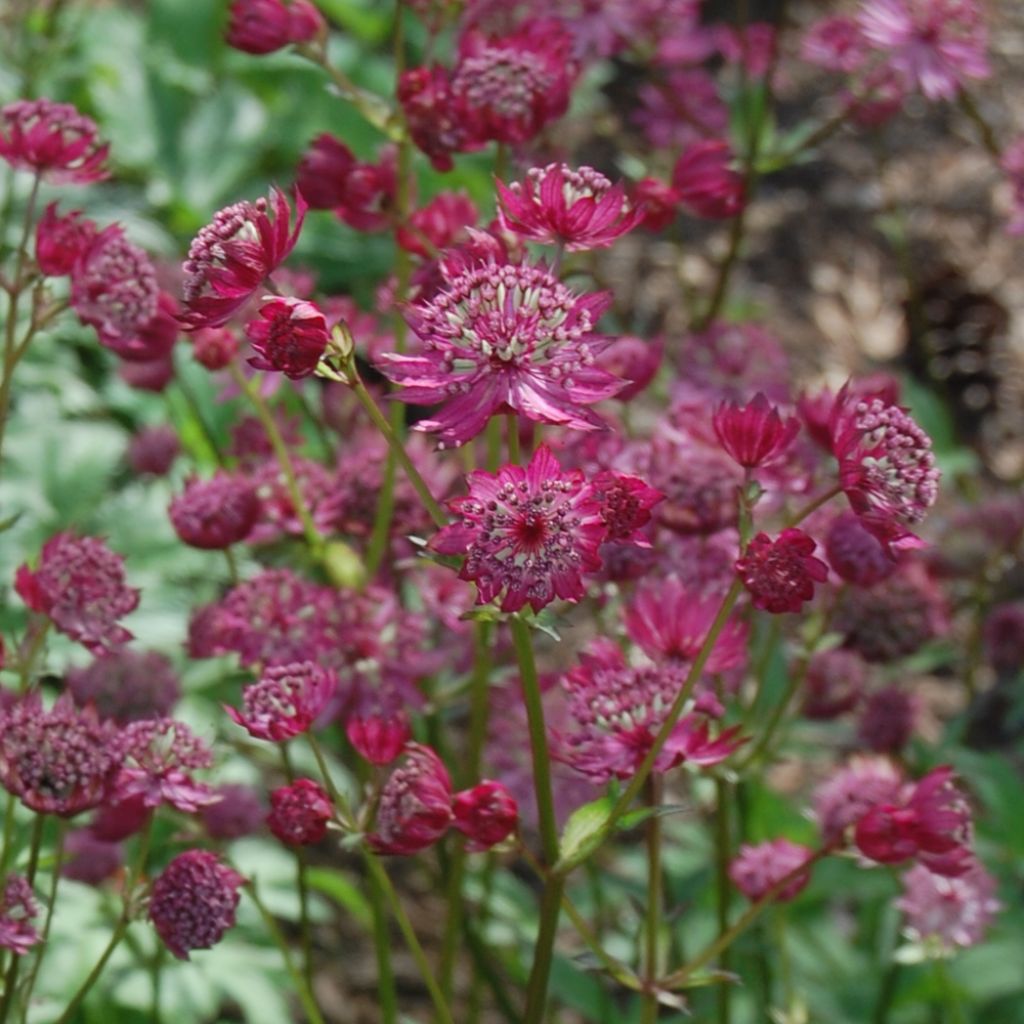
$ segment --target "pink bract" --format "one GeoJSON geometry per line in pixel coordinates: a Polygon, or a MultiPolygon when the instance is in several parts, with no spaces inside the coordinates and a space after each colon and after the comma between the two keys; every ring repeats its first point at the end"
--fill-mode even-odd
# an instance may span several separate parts
{"type": "Polygon", "coordinates": [[[32,100],[24,99],[13,102],[0,109],[0,156],[15,168],[32,171],[55,183],[86,184],[102,180],[108,175],[104,166],[110,146],[99,143],[97,125],[70,104],[58,103],[45,98],[32,100]]]}
{"type": "Polygon", "coordinates": [[[322,310],[312,303],[291,297],[269,299],[259,308],[259,319],[251,321],[246,325],[246,333],[257,355],[249,359],[250,365],[257,369],[282,372],[291,379],[296,380],[314,374],[330,340],[322,310]]]}
{"type": "Polygon", "coordinates": [[[455,818],[452,807],[453,796],[449,774],[438,756],[431,748],[415,743],[406,745],[404,760],[391,774],[381,793],[374,831],[367,840],[378,854],[409,855],[431,846],[445,834],[455,818]]]}

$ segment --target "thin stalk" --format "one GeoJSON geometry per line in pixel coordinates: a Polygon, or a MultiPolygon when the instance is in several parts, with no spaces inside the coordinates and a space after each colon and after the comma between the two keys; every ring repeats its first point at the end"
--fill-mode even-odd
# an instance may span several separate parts
{"type": "Polygon", "coordinates": [[[229,579],[232,586],[237,586],[240,581],[240,577],[237,562],[231,547],[223,548],[223,552],[228,572],[229,579]]]}
{"type": "Polygon", "coordinates": [[[899,961],[894,959],[890,963],[886,971],[882,977],[872,1017],[872,1024],[888,1024],[892,1004],[898,987],[899,977],[902,967],[899,961]]]}
{"type": "Polygon", "coordinates": [[[151,983],[150,1024],[160,1024],[162,1019],[161,1006],[161,1000],[163,969],[166,953],[166,947],[159,941],[149,966],[151,983]]]}
{"type": "Polygon", "coordinates": [[[517,465],[521,462],[519,427],[518,418],[515,413],[508,413],[506,417],[507,433],[507,441],[510,463],[517,465]]]}
{"type": "Polygon", "coordinates": [[[466,855],[464,844],[460,843],[447,864],[447,879],[445,896],[447,911],[442,943],[439,974],[441,991],[446,1001],[451,1002],[454,989],[454,975],[460,940],[463,930],[463,885],[465,877],[466,855]]]}
{"type": "Polygon", "coordinates": [[[243,887],[256,907],[272,940],[281,952],[283,961],[307,1019],[312,1024],[326,1024],[320,1012],[313,995],[304,977],[295,964],[287,943],[276,921],[258,895],[254,882],[248,881],[243,887]]]}
{"type": "Polygon", "coordinates": [[[26,1017],[30,1000],[47,946],[56,904],[57,893],[64,859],[66,831],[66,820],[58,818],[54,852],[54,858],[46,913],[38,951],[25,985],[24,1002],[26,1017]]]}
{"type": "Polygon", "coordinates": [[[17,800],[13,794],[8,794],[5,809],[2,839],[2,846],[0,846],[0,876],[4,875],[12,852],[14,835],[15,815],[17,800]]]}
{"type": "Polygon", "coordinates": [[[434,1008],[435,1014],[442,1024],[455,1024],[447,1003],[435,977],[433,969],[416,935],[413,927],[402,905],[387,873],[376,857],[368,849],[363,849],[364,860],[371,876],[375,878],[379,888],[384,894],[407,945],[418,967],[434,1008]]]}
{"type": "Polygon", "coordinates": [[[33,618],[28,629],[23,653],[19,651],[19,663],[18,668],[21,693],[24,693],[29,687],[33,670],[37,659],[43,648],[50,629],[51,621],[46,618],[33,618]]]}
{"type": "Polygon", "coordinates": [[[225,467],[227,462],[211,427],[207,422],[202,409],[191,387],[187,382],[183,374],[179,373],[175,375],[174,385],[183,397],[186,405],[212,453],[215,460],[220,467],[225,467]]]}
{"type": "Polygon", "coordinates": [[[291,456],[270,410],[259,390],[245,375],[237,364],[230,363],[228,369],[234,381],[250,402],[268,437],[283,475],[290,500],[301,523],[306,541],[314,557],[319,559],[323,553],[324,539],[315,524],[301,491],[291,456]]]}
{"type": "Polygon", "coordinates": [[[382,1024],[396,1024],[399,1018],[396,986],[391,957],[391,945],[386,912],[384,906],[385,894],[372,873],[368,877],[368,886],[370,899],[376,964],[377,968],[377,990],[382,1024]]]}
{"type": "MultiPolygon", "coordinates": [[[[0,1004],[0,1022],[6,1022],[14,1005],[14,999],[18,976],[23,957],[13,954],[5,977],[3,998],[0,1004]]],[[[45,822],[45,817],[38,813],[34,817],[28,865],[26,872],[26,878],[30,886],[33,885],[37,869],[42,841],[45,822]]]]}
{"type": "MultiPolygon", "coordinates": [[[[312,987],[313,970],[312,965],[312,943],[309,910],[309,894],[307,878],[307,864],[305,850],[300,846],[295,846],[293,850],[296,864],[296,879],[299,897],[300,915],[300,929],[303,975],[308,987],[312,987]]],[[[285,775],[289,784],[294,782],[294,772],[286,744],[281,744],[280,749],[285,775]]]]}
{"type": "Polygon", "coordinates": [[[646,787],[648,805],[654,812],[646,823],[646,844],[648,877],[644,935],[644,975],[646,987],[642,1000],[641,1024],[655,1024],[659,1011],[658,997],[653,987],[660,970],[659,945],[663,899],[661,852],[662,838],[662,818],[657,812],[662,800],[663,783],[660,775],[655,774],[649,778],[646,787]]]}
{"type": "Polygon", "coordinates": [[[997,161],[1002,159],[1002,148],[992,128],[981,113],[970,94],[961,89],[958,95],[959,106],[976,127],[984,147],[997,161]]]}
{"type": "Polygon", "coordinates": [[[486,465],[488,472],[495,473],[501,465],[502,451],[502,437],[500,417],[492,416],[487,425],[485,434],[486,446],[486,465]]]}
{"type": "Polygon", "coordinates": [[[564,887],[564,877],[551,873],[545,885],[541,897],[539,929],[534,948],[534,959],[528,984],[526,1009],[523,1019],[524,1024],[542,1024],[547,1006],[547,992],[553,958],[553,954],[564,887]]]}
{"type": "Polygon", "coordinates": [[[346,828],[353,829],[355,819],[346,799],[336,786],[330,772],[320,744],[311,732],[306,732],[305,736],[316,761],[325,786],[333,802],[340,813],[342,823],[346,828]]]}
{"type": "Polygon", "coordinates": [[[803,506],[795,513],[790,517],[786,523],[786,527],[792,527],[803,521],[815,511],[833,498],[842,492],[842,487],[837,484],[803,506]]]}
{"type": "MultiPolygon", "coordinates": [[[[732,850],[730,820],[730,785],[725,779],[719,778],[715,780],[716,792],[716,803],[714,824],[716,907],[719,936],[728,933],[732,888],[729,872],[732,850]]],[[[718,986],[716,994],[717,1021],[721,1024],[729,1024],[731,1017],[731,987],[727,984],[718,986]]],[[[719,966],[722,971],[729,971],[731,962],[729,946],[724,946],[719,955],[719,966]]]]}

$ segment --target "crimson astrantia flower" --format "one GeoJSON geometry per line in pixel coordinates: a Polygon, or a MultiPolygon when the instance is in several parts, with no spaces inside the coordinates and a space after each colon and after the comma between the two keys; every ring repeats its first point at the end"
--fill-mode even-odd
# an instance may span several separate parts
{"type": "Polygon", "coordinates": [[[29,808],[40,813],[70,817],[97,806],[107,799],[124,756],[122,738],[115,723],[100,721],[94,708],[77,709],[69,695],[62,695],[50,709],[45,708],[38,693],[32,692],[0,715],[0,784],[29,808]]]}
{"type": "Polygon", "coordinates": [[[855,18],[840,15],[825,17],[813,23],[807,30],[801,42],[800,54],[803,60],[830,71],[850,73],[857,70],[863,63],[867,54],[867,45],[855,18]]]}
{"type": "Polygon", "coordinates": [[[643,217],[641,210],[633,208],[627,197],[623,183],[612,184],[610,180],[592,168],[585,166],[573,169],[564,164],[553,163],[543,167],[531,167],[524,182],[507,185],[497,180],[500,222],[505,229],[531,241],[563,246],[566,251],[583,251],[607,246],[639,224],[643,217]]]}
{"type": "Polygon", "coordinates": [[[459,578],[477,583],[478,603],[485,604],[503,594],[501,611],[514,612],[529,604],[536,613],[556,598],[577,602],[584,596],[583,574],[600,568],[598,549],[606,534],[599,497],[580,471],[563,472],[549,448],[540,445],[526,468],[509,464],[494,474],[479,470],[468,475],[469,495],[449,501],[449,507],[459,521],[445,527],[431,540],[430,548],[444,554],[465,555],[459,578]]]}
{"type": "Polygon", "coordinates": [[[99,230],[95,222],[85,216],[79,209],[62,215],[57,214],[57,202],[50,202],[36,226],[35,260],[40,271],[44,276],[60,277],[70,274],[76,262],[92,242],[99,230]]]}
{"type": "MultiPolygon", "coordinates": [[[[689,592],[677,577],[673,576],[659,581],[646,583],[639,587],[625,611],[625,623],[629,637],[654,661],[674,660],[692,661],[701,649],[717,613],[720,600],[689,592]]],[[[721,631],[706,665],[706,672],[714,674],[744,664],[746,659],[746,627],[737,619],[731,619],[721,631]]]]}
{"type": "Polygon", "coordinates": [[[122,723],[167,715],[181,696],[180,681],[171,663],[164,655],[154,651],[141,651],[127,647],[98,655],[89,666],[68,670],[65,684],[76,703],[82,707],[92,704],[101,716],[122,723]]]}
{"type": "Polygon", "coordinates": [[[207,834],[213,839],[231,840],[258,833],[264,822],[266,813],[263,801],[259,793],[249,786],[237,784],[228,784],[215,787],[217,801],[201,808],[199,814],[207,834]]]}
{"type": "Polygon", "coordinates": [[[139,476],[161,477],[167,474],[182,451],[176,430],[168,424],[159,424],[142,428],[132,437],[125,454],[125,459],[132,472],[139,476]]]}
{"type": "Polygon", "coordinates": [[[326,30],[326,25],[315,5],[305,0],[234,0],[230,8],[230,20],[226,35],[227,44],[234,48],[255,55],[262,55],[277,51],[291,44],[310,41],[326,30]]]}
{"type": "Polygon", "coordinates": [[[474,787],[456,794],[453,801],[453,826],[468,837],[467,849],[471,852],[482,852],[505,840],[516,828],[518,821],[518,807],[514,797],[502,783],[484,779],[474,787]]]}
{"type": "Polygon", "coordinates": [[[936,874],[953,877],[968,871],[972,862],[970,848],[972,825],[970,810],[963,795],[954,785],[952,769],[946,765],[933,770],[904,792],[897,802],[874,805],[856,824],[854,839],[858,850],[867,858],[882,863],[899,863],[914,857],[936,874]]]}
{"type": "Polygon", "coordinates": [[[232,363],[240,348],[241,342],[235,332],[228,328],[206,328],[193,331],[190,337],[193,349],[193,359],[208,370],[213,371],[224,369],[232,363]]]}
{"type": "Polygon", "coordinates": [[[273,835],[286,845],[293,846],[311,845],[322,840],[327,832],[327,825],[333,816],[334,810],[329,795],[319,783],[307,778],[300,778],[290,784],[273,790],[270,795],[271,809],[266,819],[269,828],[273,835]]]}
{"type": "Polygon", "coordinates": [[[212,853],[204,850],[190,850],[176,856],[153,883],[149,904],[149,916],[160,938],[175,957],[187,960],[192,950],[212,948],[235,923],[235,914],[239,899],[238,889],[244,884],[244,878],[212,853]]]}
{"type": "Polygon", "coordinates": [[[98,538],[82,537],[67,532],[54,535],[42,548],[38,568],[33,571],[25,564],[17,570],[14,588],[30,609],[48,616],[58,630],[96,654],[130,640],[133,635],[116,621],[135,609],[139,601],[139,591],[126,585],[123,558],[113,552],[98,538]]]}
{"type": "Polygon", "coordinates": [[[985,79],[991,72],[986,52],[987,33],[981,8],[977,0],[864,0],[857,20],[867,43],[883,53],[888,66],[899,75],[907,88],[918,88],[930,100],[953,99],[968,79],[985,79]]]}
{"type": "Polygon", "coordinates": [[[1024,603],[999,604],[990,611],[984,623],[984,648],[988,663],[1001,675],[1011,675],[1017,673],[1024,665],[1024,603]]]}
{"type": "Polygon", "coordinates": [[[451,81],[451,92],[463,104],[474,120],[474,131],[483,139],[513,144],[525,142],[532,138],[549,122],[563,115],[568,107],[571,87],[577,69],[570,56],[572,41],[561,22],[551,18],[531,18],[514,34],[502,37],[488,37],[475,30],[469,30],[460,38],[458,59],[451,81]]]}
{"type": "Polygon", "coordinates": [[[295,196],[295,222],[290,231],[291,211],[286,196],[279,188],[272,188],[269,201],[263,197],[254,202],[242,201],[218,211],[210,224],[202,229],[192,242],[183,269],[185,277],[184,298],[187,309],[182,319],[188,330],[222,326],[244,306],[261,287],[265,279],[280,265],[293,249],[301,229],[307,205],[300,192],[295,196]]]}
{"type": "MultiPolygon", "coordinates": [[[[580,663],[564,677],[563,685],[568,695],[570,723],[561,739],[565,747],[558,756],[575,770],[598,782],[631,778],[647,756],[673,702],[685,680],[686,670],[682,665],[632,667],[627,665],[620,647],[607,638],[596,640],[580,657],[580,663]]],[[[738,728],[728,729],[712,740],[708,719],[697,712],[682,716],[655,762],[655,769],[662,773],[686,761],[702,766],[720,763],[744,742],[737,739],[738,728]]]]}
{"type": "Polygon", "coordinates": [[[216,801],[218,797],[211,787],[192,778],[192,772],[209,768],[213,762],[212,750],[182,722],[168,717],[134,722],[126,726],[123,732],[125,759],[117,780],[116,795],[119,802],[140,798],[145,806],[153,808],[166,803],[185,813],[194,813],[201,807],[216,801]]]}
{"type": "Polygon", "coordinates": [[[569,290],[545,265],[500,265],[492,261],[457,270],[441,267],[446,288],[427,302],[411,306],[405,317],[424,345],[419,355],[386,354],[380,369],[402,389],[397,397],[406,402],[424,405],[443,404],[431,418],[419,421],[416,428],[438,433],[443,446],[458,446],[480,433],[493,414],[509,408],[533,421],[589,430],[602,426],[602,421],[586,407],[614,395],[623,384],[595,364],[595,356],[607,342],[592,331],[611,299],[607,292],[581,296],[569,290]]]}
{"type": "Polygon", "coordinates": [[[23,956],[40,941],[40,934],[32,923],[39,913],[39,907],[30,884],[24,875],[11,873],[6,876],[0,896],[0,949],[10,950],[15,956],[23,956]]]}
{"type": "Polygon", "coordinates": [[[652,520],[651,509],[664,498],[664,494],[638,478],[607,470],[592,479],[592,487],[601,506],[601,517],[606,529],[606,541],[635,544],[641,547],[650,547],[650,542],[642,530],[652,520]]]}
{"type": "Polygon", "coordinates": [[[913,939],[938,944],[947,952],[973,946],[980,942],[993,918],[1003,908],[997,897],[997,881],[975,860],[961,876],[951,878],[936,874],[923,865],[915,865],[902,876],[903,893],[895,905],[906,917],[907,930],[913,939]]]}
{"type": "Polygon", "coordinates": [[[819,786],[813,794],[814,814],[826,842],[833,844],[841,842],[847,830],[867,814],[873,807],[892,803],[898,800],[905,782],[898,769],[888,758],[877,756],[855,756],[834,775],[819,786]]]}
{"type": "Polygon", "coordinates": [[[115,792],[110,800],[100,805],[88,827],[91,833],[98,839],[105,842],[118,842],[140,832],[151,819],[153,814],[153,808],[147,804],[142,796],[136,795],[119,801],[115,792]]]}
{"type": "Polygon", "coordinates": [[[251,532],[260,514],[261,504],[255,488],[248,479],[221,471],[209,480],[189,479],[183,492],[172,500],[168,511],[171,522],[179,538],[190,546],[207,550],[224,549],[244,540],[251,532]]]}
{"type": "Polygon", "coordinates": [[[453,796],[449,773],[437,755],[431,748],[412,742],[406,746],[404,759],[390,776],[381,793],[373,834],[367,839],[375,853],[409,855],[429,847],[444,835],[454,818],[452,807],[453,796]]]}
{"type": "Polygon", "coordinates": [[[291,664],[267,667],[257,682],[246,687],[243,692],[243,707],[241,711],[229,706],[224,706],[230,718],[256,738],[273,741],[283,741],[308,731],[316,719],[323,711],[337,688],[337,680],[333,674],[310,660],[291,664]]]}
{"type": "Polygon", "coordinates": [[[814,584],[825,582],[828,575],[828,565],[812,555],[817,545],[813,538],[797,528],[786,528],[774,540],[767,533],[759,533],[751,541],[742,558],[736,562],[736,570],[752,598],[755,607],[772,613],[798,612],[814,595],[814,584]]]}
{"type": "MultiPolygon", "coordinates": [[[[754,845],[743,844],[729,867],[729,877],[740,891],[751,901],[757,901],[785,877],[807,862],[814,853],[808,848],[782,838],[754,845]]],[[[775,897],[776,902],[792,901],[806,886],[810,879],[810,872],[797,874],[775,897]]]]}
{"type": "Polygon", "coordinates": [[[850,510],[837,516],[830,525],[825,540],[825,551],[830,566],[845,581],[861,587],[871,586],[889,577],[896,567],[896,561],[887,547],[862,522],[859,516],[850,510]]]}
{"type": "Polygon", "coordinates": [[[178,317],[179,309],[177,302],[169,293],[161,291],[158,295],[156,310],[153,317],[133,331],[115,335],[109,332],[100,332],[100,343],[124,360],[137,363],[149,363],[169,357],[181,330],[178,317]]]}
{"type": "Polygon", "coordinates": [[[471,115],[465,100],[454,92],[450,73],[443,67],[418,67],[403,72],[398,83],[397,94],[412,141],[427,155],[435,169],[441,172],[450,171],[453,165],[452,154],[481,148],[485,143],[477,127],[476,118],[471,115]]]}
{"type": "Polygon", "coordinates": [[[295,380],[311,375],[316,369],[330,341],[324,314],[313,303],[291,297],[269,298],[259,309],[259,319],[246,323],[246,334],[258,355],[249,359],[250,365],[257,369],[282,372],[291,379],[295,380]]]}
{"type": "Polygon", "coordinates": [[[9,103],[0,110],[0,156],[15,168],[33,171],[44,176],[51,182],[85,184],[101,180],[108,175],[104,166],[110,146],[99,143],[96,124],[70,104],[57,103],[48,99],[24,100],[9,103]]]}
{"type": "Polygon", "coordinates": [[[175,364],[172,354],[142,362],[133,362],[123,361],[118,368],[118,377],[131,388],[156,393],[162,393],[175,377],[175,364]]]}
{"type": "Polygon", "coordinates": [[[859,395],[847,385],[838,393],[830,418],[831,449],[839,463],[840,483],[852,506],[867,527],[885,544],[900,547],[920,546],[920,541],[905,528],[920,523],[937,498],[939,476],[929,438],[904,408],[888,402],[881,396],[859,395]]]}
{"type": "Polygon", "coordinates": [[[96,329],[102,343],[115,347],[120,343],[127,343],[147,327],[158,313],[160,293],[153,264],[146,253],[127,240],[121,227],[115,224],[98,233],[80,254],[71,271],[71,306],[80,320],[96,329]]]}
{"type": "Polygon", "coordinates": [[[297,172],[297,187],[311,208],[332,210],[346,223],[360,231],[380,230],[388,225],[388,211],[393,203],[397,186],[396,152],[390,147],[384,150],[377,164],[359,161],[347,145],[332,135],[323,133],[314,140],[300,161],[297,172]]]}
{"type": "Polygon", "coordinates": [[[411,738],[411,730],[403,715],[368,715],[358,714],[349,718],[345,727],[347,737],[359,755],[372,764],[382,766],[393,763],[411,738]]]}
{"type": "Polygon", "coordinates": [[[465,229],[476,225],[479,215],[476,206],[466,193],[445,191],[438,194],[425,206],[412,213],[405,224],[399,226],[396,235],[397,242],[406,250],[427,259],[448,248],[467,233],[465,229]]]}
{"type": "Polygon", "coordinates": [[[688,147],[678,159],[673,170],[672,183],[679,203],[698,216],[710,219],[727,219],[738,214],[743,205],[745,188],[742,176],[732,168],[733,155],[729,143],[719,140],[703,140],[688,147]]]}
{"type": "Polygon", "coordinates": [[[762,392],[758,392],[750,402],[744,406],[731,402],[724,402],[716,408],[712,420],[715,435],[727,453],[740,465],[746,468],[756,468],[776,458],[791,444],[800,428],[799,420],[795,417],[782,418],[777,408],[771,404],[762,392]]]}
{"type": "Polygon", "coordinates": [[[654,378],[661,364],[664,348],[664,339],[660,336],[650,339],[624,335],[614,339],[599,355],[597,361],[599,366],[624,382],[624,386],[613,397],[617,401],[625,404],[646,388],[654,378]]]}
{"type": "Polygon", "coordinates": [[[65,841],[64,858],[61,875],[90,886],[99,886],[117,874],[124,865],[121,844],[102,841],[87,828],[74,830],[68,834],[65,841]]]}
{"type": "Polygon", "coordinates": [[[672,186],[656,178],[646,177],[636,182],[632,189],[632,201],[641,214],[643,227],[652,232],[659,232],[674,221],[678,210],[679,198],[672,186]]]}

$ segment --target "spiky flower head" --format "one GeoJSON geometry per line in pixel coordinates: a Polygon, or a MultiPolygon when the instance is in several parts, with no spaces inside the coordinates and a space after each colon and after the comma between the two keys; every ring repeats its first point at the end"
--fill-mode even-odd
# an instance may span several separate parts
{"type": "Polygon", "coordinates": [[[13,873],[6,876],[0,898],[0,949],[10,950],[15,956],[23,956],[40,941],[39,933],[32,923],[39,913],[39,908],[31,886],[25,876],[13,873]]]}
{"type": "Polygon", "coordinates": [[[202,850],[189,850],[178,855],[171,861],[153,884],[149,905],[149,917],[162,941],[176,958],[187,960],[191,951],[212,948],[235,923],[235,914],[239,899],[238,891],[245,879],[211,852],[202,850]]]}
{"type": "Polygon", "coordinates": [[[79,707],[93,705],[102,718],[111,719],[120,724],[167,715],[181,696],[180,681],[169,659],[159,652],[138,650],[127,647],[100,654],[87,666],[70,670],[66,677],[66,686],[79,707]]]}
{"type": "Polygon", "coordinates": [[[97,125],[73,106],[42,98],[17,100],[0,109],[0,156],[14,168],[32,171],[55,183],[85,184],[101,180],[108,175],[104,166],[110,146],[99,142],[97,125]]]}
{"type": "Polygon", "coordinates": [[[299,778],[289,785],[277,788],[271,792],[271,810],[266,819],[269,828],[273,835],[286,845],[293,846],[311,845],[322,840],[327,833],[327,826],[333,815],[333,807],[329,795],[319,783],[307,778],[299,778]]]}
{"type": "Polygon", "coordinates": [[[258,833],[265,820],[266,810],[260,794],[250,786],[229,783],[215,788],[216,802],[203,806],[199,813],[203,825],[209,837],[219,840],[231,840],[258,833]]]}
{"type": "Polygon", "coordinates": [[[493,414],[510,409],[533,421],[592,431],[603,423],[588,407],[615,394],[623,383],[595,364],[595,357],[607,341],[593,330],[611,299],[607,293],[578,296],[542,264],[501,264],[490,261],[460,265],[442,264],[444,288],[429,300],[411,307],[405,317],[423,345],[419,355],[385,354],[381,370],[402,389],[397,397],[411,403],[442,406],[433,416],[418,423],[416,428],[437,433],[443,446],[458,446],[480,434],[493,414]]]}
{"type": "Polygon", "coordinates": [[[282,372],[291,379],[296,380],[313,374],[326,350],[330,340],[324,315],[314,303],[291,297],[268,297],[258,311],[259,318],[246,323],[245,332],[257,354],[248,361],[256,369],[282,372]]]}
{"type": "Polygon", "coordinates": [[[518,808],[515,798],[503,783],[488,780],[484,780],[471,788],[456,794],[453,800],[453,826],[468,838],[467,849],[471,852],[482,852],[507,839],[514,831],[518,822],[518,808]]]}
{"type": "Polygon", "coordinates": [[[825,582],[828,575],[828,566],[812,554],[817,546],[813,538],[797,528],[786,528],[774,539],[765,533],[758,533],[751,541],[742,558],[736,562],[736,570],[751,596],[754,607],[775,614],[800,611],[804,603],[814,597],[814,584],[825,582]]]}
{"type": "Polygon", "coordinates": [[[829,720],[853,709],[861,699],[867,679],[867,667],[863,659],[854,651],[841,648],[832,648],[814,653],[808,664],[804,682],[803,714],[811,719],[829,720]]]}
{"type": "Polygon", "coordinates": [[[30,610],[47,615],[58,630],[96,654],[124,643],[133,635],[117,621],[135,609],[139,601],[139,591],[126,585],[123,558],[111,551],[101,539],[64,532],[55,535],[43,545],[37,570],[31,570],[26,563],[17,570],[14,588],[30,610]]]}
{"type": "Polygon", "coordinates": [[[626,543],[649,548],[651,543],[643,531],[652,518],[651,509],[665,498],[662,492],[648,485],[639,478],[607,470],[597,475],[591,483],[601,506],[601,517],[606,529],[605,541],[622,544],[626,543]]]}
{"type": "Polygon", "coordinates": [[[337,680],[333,674],[310,660],[283,665],[267,667],[257,682],[246,687],[243,692],[243,707],[241,711],[229,706],[224,707],[231,718],[256,738],[273,741],[283,741],[308,731],[316,719],[323,711],[337,688],[337,680]]]}
{"type": "Polygon", "coordinates": [[[373,765],[382,766],[393,763],[398,757],[411,737],[411,731],[404,715],[357,714],[349,717],[345,727],[347,737],[358,754],[373,765]]]}
{"type": "Polygon", "coordinates": [[[739,465],[749,469],[763,465],[779,456],[793,441],[800,428],[799,420],[794,417],[782,418],[777,407],[770,404],[764,393],[759,391],[750,402],[742,406],[734,402],[723,402],[716,409],[712,419],[715,435],[724,449],[739,465]]]}
{"type": "Polygon", "coordinates": [[[743,207],[745,186],[743,177],[732,168],[733,154],[729,143],[721,140],[701,140],[690,145],[679,157],[673,170],[672,183],[677,201],[694,214],[707,219],[726,219],[736,216],[743,207]]]}
{"type": "Polygon", "coordinates": [[[293,249],[299,235],[307,206],[300,193],[295,196],[295,225],[291,228],[291,211],[286,197],[280,189],[272,188],[270,198],[239,202],[217,212],[210,225],[203,228],[192,242],[183,269],[185,277],[184,296],[186,311],[182,319],[188,330],[222,326],[252,298],[269,275],[280,265],[293,249]]]}
{"type": "Polygon", "coordinates": [[[94,708],[77,709],[69,695],[62,695],[50,709],[45,707],[39,694],[32,691],[0,715],[0,784],[27,807],[38,812],[68,818],[100,805],[110,794],[124,755],[122,738],[115,723],[100,721],[94,708]]]}
{"type": "Polygon", "coordinates": [[[979,943],[1002,905],[996,897],[997,888],[996,881],[979,862],[974,861],[961,876],[952,878],[937,874],[920,864],[915,865],[902,876],[903,892],[895,906],[905,914],[907,931],[913,939],[936,944],[946,956],[957,948],[968,948],[979,943]]]}
{"type": "Polygon", "coordinates": [[[208,550],[225,549],[246,539],[255,525],[261,510],[261,504],[254,485],[244,476],[222,472],[207,480],[192,478],[186,483],[185,490],[171,501],[168,512],[172,524],[181,541],[193,547],[208,550]]]}
{"type": "Polygon", "coordinates": [[[230,19],[226,35],[227,44],[241,51],[255,55],[262,55],[277,51],[291,44],[309,42],[327,29],[321,14],[310,0],[233,0],[230,9],[230,19]]]}
{"type": "MultiPolygon", "coordinates": [[[[806,863],[812,855],[812,851],[808,848],[785,839],[777,839],[755,845],[743,844],[729,867],[729,877],[740,891],[752,902],[760,899],[785,878],[806,863]]],[[[782,902],[792,900],[805,888],[810,879],[810,871],[797,875],[776,894],[775,901],[782,902]]]]}
{"type": "Polygon", "coordinates": [[[863,587],[877,583],[891,575],[897,564],[890,550],[864,524],[855,512],[848,510],[839,514],[831,523],[825,538],[825,551],[830,566],[844,581],[863,587]]]}
{"type": "Polygon", "coordinates": [[[564,472],[548,447],[540,445],[527,466],[507,465],[494,474],[479,470],[468,475],[469,495],[451,500],[448,507],[459,520],[443,528],[431,541],[431,548],[443,554],[466,555],[459,577],[477,584],[478,603],[485,604],[502,595],[501,610],[514,612],[529,604],[536,612],[557,598],[577,602],[584,596],[583,574],[600,568],[598,549],[605,535],[600,502],[593,488],[579,471],[564,472]]]}
{"type": "Polygon", "coordinates": [[[142,428],[132,437],[125,454],[125,460],[132,471],[139,476],[161,477],[167,474],[182,451],[176,429],[168,424],[158,424],[142,428]]]}
{"type": "Polygon", "coordinates": [[[920,705],[916,694],[907,691],[896,685],[890,685],[877,690],[870,694],[863,703],[857,722],[857,737],[864,748],[880,753],[898,755],[910,740],[919,716],[920,705]]]}
{"type": "Polygon", "coordinates": [[[904,784],[902,774],[888,758],[877,756],[855,756],[828,779],[817,787],[813,795],[814,814],[826,842],[837,843],[842,841],[848,829],[853,826],[873,807],[898,800],[904,784]]]}
{"type": "Polygon", "coordinates": [[[70,274],[77,261],[88,248],[98,233],[98,228],[95,222],[84,216],[80,209],[61,215],[57,211],[57,202],[50,202],[36,226],[35,260],[40,272],[46,276],[59,277],[70,274]]]}
{"type": "Polygon", "coordinates": [[[374,830],[367,840],[376,852],[386,854],[409,855],[429,847],[443,836],[453,821],[453,796],[449,773],[437,755],[431,748],[412,742],[406,748],[404,759],[390,776],[381,793],[374,830]]]}

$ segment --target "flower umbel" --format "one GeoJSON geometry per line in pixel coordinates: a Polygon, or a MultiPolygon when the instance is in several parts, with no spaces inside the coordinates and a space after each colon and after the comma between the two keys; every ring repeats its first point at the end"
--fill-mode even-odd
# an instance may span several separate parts
{"type": "Polygon", "coordinates": [[[406,748],[404,762],[391,775],[381,793],[376,820],[376,830],[367,839],[376,853],[407,855],[426,849],[443,836],[453,821],[453,797],[449,773],[437,755],[431,748],[411,742],[406,748]]]}
{"type": "Polygon", "coordinates": [[[828,565],[812,555],[817,545],[813,538],[797,528],[786,528],[774,539],[764,533],[757,534],[750,542],[743,557],[736,562],[736,570],[752,598],[755,607],[775,614],[800,611],[804,603],[814,597],[814,584],[825,582],[828,575],[828,565]]]}
{"type": "Polygon", "coordinates": [[[24,876],[19,874],[10,874],[5,878],[0,902],[0,949],[10,950],[15,956],[23,956],[40,941],[40,936],[32,922],[39,912],[39,907],[30,884],[24,876]]]}
{"type": "Polygon", "coordinates": [[[239,711],[229,706],[224,707],[230,717],[256,738],[274,741],[284,741],[307,731],[324,709],[337,688],[335,676],[312,661],[267,667],[258,682],[246,687],[243,693],[243,710],[239,711]]]}
{"type": "Polygon", "coordinates": [[[330,341],[324,315],[314,303],[290,297],[269,299],[259,308],[259,319],[246,323],[246,333],[257,355],[249,359],[250,365],[257,369],[282,372],[294,381],[311,375],[317,367],[330,341]]]}
{"type": "Polygon", "coordinates": [[[110,146],[99,143],[96,124],[70,104],[58,103],[45,99],[18,100],[0,108],[0,156],[15,168],[34,171],[55,183],[85,184],[101,180],[108,175],[104,166],[110,146]]]}

